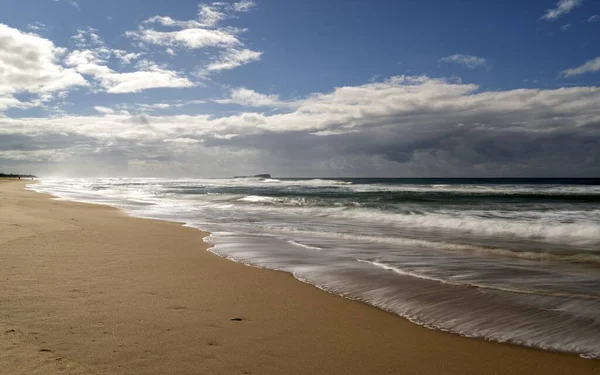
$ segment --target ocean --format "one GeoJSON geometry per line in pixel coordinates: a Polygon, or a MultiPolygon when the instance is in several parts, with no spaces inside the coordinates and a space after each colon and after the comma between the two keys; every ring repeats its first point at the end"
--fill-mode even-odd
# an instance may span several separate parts
{"type": "Polygon", "coordinates": [[[600,179],[317,179],[301,178],[169,179],[147,178],[99,178],[95,179],[42,179],[39,184],[29,185],[30,190],[52,194],[62,199],[117,206],[133,216],[175,221],[210,232],[211,252],[250,265],[289,272],[300,280],[337,295],[364,302],[404,317],[417,324],[470,337],[578,354],[583,357],[600,359],[600,179]]]}

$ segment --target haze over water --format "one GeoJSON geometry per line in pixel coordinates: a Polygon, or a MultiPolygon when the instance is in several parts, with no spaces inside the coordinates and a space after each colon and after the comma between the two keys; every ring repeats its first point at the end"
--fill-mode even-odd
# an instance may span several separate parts
{"type": "Polygon", "coordinates": [[[592,358],[600,358],[600,179],[182,179],[178,180],[156,179],[107,178],[103,179],[45,179],[29,188],[67,199],[118,206],[135,216],[185,222],[190,226],[210,231],[215,253],[244,263],[293,273],[296,278],[345,297],[360,300],[405,317],[419,324],[468,336],[578,354],[592,358]]]}

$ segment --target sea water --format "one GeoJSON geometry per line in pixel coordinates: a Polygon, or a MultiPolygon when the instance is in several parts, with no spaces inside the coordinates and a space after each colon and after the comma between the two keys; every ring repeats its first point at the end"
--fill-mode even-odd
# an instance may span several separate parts
{"type": "Polygon", "coordinates": [[[453,332],[466,336],[545,349],[575,353],[588,358],[600,358],[600,179],[275,179],[253,178],[217,179],[159,179],[99,178],[95,179],[42,179],[40,183],[28,186],[33,190],[53,194],[63,199],[117,206],[134,216],[184,222],[189,226],[210,231],[211,252],[246,264],[289,272],[300,280],[344,297],[362,301],[399,315],[426,327],[453,332]]]}

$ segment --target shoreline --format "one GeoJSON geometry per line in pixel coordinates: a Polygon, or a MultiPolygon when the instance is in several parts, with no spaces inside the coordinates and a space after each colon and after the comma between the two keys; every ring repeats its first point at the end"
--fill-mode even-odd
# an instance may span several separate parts
{"type": "MultiPolygon", "coordinates": [[[[246,266],[209,252],[202,231],[172,222],[132,217],[114,207],[52,199],[49,195],[22,189],[29,181],[0,183],[0,209],[4,211],[0,225],[0,270],[7,279],[1,293],[0,324],[4,329],[0,347],[4,347],[8,336],[20,348],[36,347],[39,351],[21,350],[29,356],[52,356],[64,358],[43,360],[43,366],[60,365],[72,360],[68,373],[171,373],[310,373],[429,373],[452,374],[504,373],[585,374],[600,371],[600,361],[583,359],[572,355],[474,339],[422,327],[396,315],[358,301],[349,300],[319,289],[282,272],[246,266]]],[[[12,373],[37,373],[20,370],[17,363],[12,373]]],[[[0,365],[6,362],[5,356],[0,356],[0,365]]]]}

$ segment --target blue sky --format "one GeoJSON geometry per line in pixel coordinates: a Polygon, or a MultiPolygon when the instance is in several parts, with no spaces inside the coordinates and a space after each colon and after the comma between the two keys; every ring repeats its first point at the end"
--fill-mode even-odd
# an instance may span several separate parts
{"type": "Polygon", "coordinates": [[[540,123],[563,137],[566,131],[578,149],[596,139],[597,107],[595,103],[600,77],[600,1],[589,0],[507,1],[379,1],[305,0],[301,1],[249,0],[221,2],[138,0],[2,0],[0,19],[0,60],[10,68],[0,72],[0,167],[87,173],[76,167],[84,159],[93,175],[109,169],[115,173],[143,175],[165,170],[177,174],[214,175],[269,168],[285,174],[360,175],[374,172],[378,175],[512,175],[573,173],[588,175],[597,172],[598,155],[591,149],[556,166],[544,165],[546,147],[540,145],[540,123]],[[503,150],[496,140],[515,135],[515,123],[523,124],[523,144],[503,150]],[[201,154],[219,168],[189,167],[188,162],[201,154]],[[548,118],[541,114],[549,105],[565,107],[548,118]],[[465,115],[465,106],[481,105],[482,113],[465,115]],[[483,123],[488,127],[490,139],[480,139],[483,123]],[[520,117],[503,124],[504,115],[517,113],[520,117]],[[541,149],[537,155],[522,150],[541,149]],[[480,151],[491,143],[492,152],[480,151]],[[365,138],[374,138],[373,144],[365,144],[365,138]],[[134,142],[142,145],[134,152],[134,142]],[[388,144],[388,136],[397,140],[388,144]]]}

